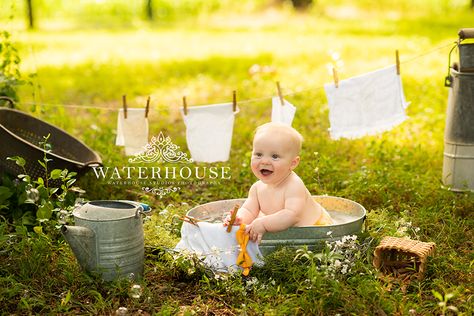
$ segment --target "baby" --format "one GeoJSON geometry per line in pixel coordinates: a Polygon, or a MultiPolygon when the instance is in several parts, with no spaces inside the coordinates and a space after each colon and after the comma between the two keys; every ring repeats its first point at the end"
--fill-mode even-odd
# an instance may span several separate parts
{"type": "MultiPolygon", "coordinates": [[[[298,175],[293,172],[300,160],[299,154],[301,149],[302,137],[295,129],[287,125],[272,122],[264,124],[257,128],[254,136],[251,163],[252,172],[259,180],[251,186],[248,197],[237,213],[234,225],[246,224],[246,232],[250,235],[250,239],[259,243],[264,233],[281,231],[293,226],[328,225],[334,223],[327,211],[311,197],[311,195],[298,175]]],[[[225,226],[229,225],[230,215],[224,221],[225,226]]]]}

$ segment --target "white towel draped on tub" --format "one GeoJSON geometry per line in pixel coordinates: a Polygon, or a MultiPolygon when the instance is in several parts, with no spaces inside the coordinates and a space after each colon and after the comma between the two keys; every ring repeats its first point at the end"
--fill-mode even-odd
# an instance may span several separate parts
{"type": "Polygon", "coordinates": [[[125,154],[128,156],[134,155],[144,150],[144,146],[146,146],[148,142],[148,132],[149,134],[148,120],[145,116],[145,109],[141,108],[127,108],[127,117],[125,120],[123,108],[118,111],[116,145],[119,146],[125,146],[125,154]]]}
{"type": "Polygon", "coordinates": [[[182,110],[181,111],[186,128],[186,136],[188,148],[194,161],[199,162],[206,162],[227,161],[230,153],[234,121],[234,115],[239,111],[233,112],[233,103],[226,103],[220,104],[201,106],[188,107],[186,116],[182,110]]]}
{"type": "MultiPolygon", "coordinates": [[[[203,258],[204,263],[209,267],[216,272],[230,272],[233,270],[243,270],[237,264],[237,259],[240,249],[239,245],[236,238],[236,233],[240,226],[233,226],[232,230],[229,234],[221,223],[198,222],[196,226],[190,223],[184,222],[181,229],[181,241],[176,245],[175,250],[181,251],[185,250],[194,253],[203,258]]],[[[263,265],[262,255],[259,250],[258,246],[255,242],[249,241],[247,245],[247,252],[255,265],[263,265]]]]}
{"type": "Polygon", "coordinates": [[[404,95],[401,78],[396,72],[396,65],[385,68],[368,73],[363,75],[340,81],[337,89],[334,84],[325,84],[325,89],[327,97],[329,109],[330,131],[331,138],[338,139],[342,137],[349,138],[355,138],[386,131],[399,124],[406,119],[405,109],[407,105],[404,95]]]}
{"type": "Polygon", "coordinates": [[[271,121],[273,122],[277,122],[285,124],[291,126],[296,110],[295,106],[290,103],[286,100],[284,98],[283,102],[283,106],[281,103],[281,99],[278,97],[272,97],[272,114],[271,121]]]}

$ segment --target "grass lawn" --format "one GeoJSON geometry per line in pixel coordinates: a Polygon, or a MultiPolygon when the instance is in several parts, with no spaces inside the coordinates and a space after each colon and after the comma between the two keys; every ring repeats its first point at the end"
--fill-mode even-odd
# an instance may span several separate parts
{"type": "Polygon", "coordinates": [[[240,112],[236,117],[230,161],[211,165],[231,168],[231,179],[208,184],[183,186],[180,191],[161,197],[146,193],[138,186],[108,185],[90,173],[78,181],[87,199],[129,199],[149,203],[154,210],[145,222],[146,256],[144,279],[137,282],[141,292],[138,299],[129,293],[134,281],[126,280],[107,283],[81,272],[71,251],[57,231],[48,234],[29,231],[0,220],[0,314],[114,314],[119,307],[126,307],[129,314],[197,315],[427,315],[452,314],[469,315],[473,309],[473,223],[474,197],[472,193],[453,193],[442,186],[443,141],[448,89],[444,87],[449,52],[460,28],[473,27],[474,13],[461,5],[462,1],[402,1],[395,7],[387,0],[374,5],[371,1],[319,1],[309,12],[295,12],[287,6],[260,5],[248,10],[230,5],[204,14],[188,14],[184,19],[146,23],[135,17],[121,20],[107,12],[102,20],[95,18],[82,23],[56,16],[39,21],[39,30],[24,31],[20,13],[2,27],[9,31],[20,52],[22,75],[34,74],[29,85],[21,86],[19,108],[62,128],[83,141],[99,153],[106,166],[122,166],[128,164],[123,149],[115,146],[116,110],[120,108],[122,95],[126,93],[129,106],[144,107],[147,96],[151,96],[150,135],[166,134],[186,153],[185,127],[179,112],[182,96],[186,94],[189,105],[229,102],[236,89],[240,112]],[[280,82],[286,98],[298,108],[293,125],[305,138],[300,164],[296,170],[312,193],[344,197],[359,202],[368,210],[365,229],[351,249],[350,272],[332,275],[328,272],[334,263],[327,253],[327,267],[313,253],[283,249],[269,256],[265,267],[253,269],[249,277],[212,275],[193,260],[173,257],[166,251],[179,240],[180,217],[191,207],[211,201],[244,197],[255,179],[249,168],[252,132],[257,126],[270,120],[271,98],[276,92],[276,81],[280,82]],[[340,80],[393,64],[397,48],[400,53],[402,78],[406,97],[411,103],[407,110],[409,119],[389,132],[353,140],[330,140],[329,133],[328,107],[322,85],[333,80],[328,66],[337,62],[340,80]],[[383,236],[407,237],[436,243],[436,254],[429,259],[425,278],[407,283],[388,278],[380,278],[372,266],[373,250],[383,236]]]}

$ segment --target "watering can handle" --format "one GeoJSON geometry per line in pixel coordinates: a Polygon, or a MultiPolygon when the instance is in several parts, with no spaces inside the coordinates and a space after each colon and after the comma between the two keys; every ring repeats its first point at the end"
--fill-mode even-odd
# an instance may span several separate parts
{"type": "Polygon", "coordinates": [[[462,40],[470,38],[474,38],[474,28],[462,28],[464,29],[460,29],[458,33],[460,40],[462,40]]]}
{"type": "Polygon", "coordinates": [[[137,211],[136,209],[135,217],[137,218],[141,215],[146,217],[147,213],[149,213],[151,210],[150,206],[148,205],[147,204],[134,202],[137,206],[137,211]]]}

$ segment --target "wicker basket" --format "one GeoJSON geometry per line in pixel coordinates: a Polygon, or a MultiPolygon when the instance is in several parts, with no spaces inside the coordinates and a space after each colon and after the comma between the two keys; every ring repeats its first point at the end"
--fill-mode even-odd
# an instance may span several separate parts
{"type": "Polygon", "coordinates": [[[49,170],[56,169],[67,169],[78,173],[78,177],[82,175],[87,171],[89,166],[97,166],[102,165],[101,158],[93,151],[83,143],[64,131],[45,122],[22,112],[12,109],[4,108],[0,108],[0,174],[5,173],[13,175],[17,175],[25,172],[13,161],[7,160],[6,157],[18,156],[23,157],[26,161],[26,172],[34,179],[45,176],[45,172],[42,166],[38,162],[38,160],[43,161],[45,150],[41,147],[40,142],[44,141],[43,137],[51,134],[48,142],[51,146],[51,150],[47,155],[48,158],[53,160],[48,163],[49,170]]]}
{"type": "Polygon", "coordinates": [[[374,256],[373,265],[384,274],[406,279],[416,276],[420,281],[423,278],[426,266],[427,257],[433,254],[435,249],[435,244],[431,242],[428,243],[405,238],[389,237],[384,237],[380,243],[376,248],[374,252],[374,256]]]}

